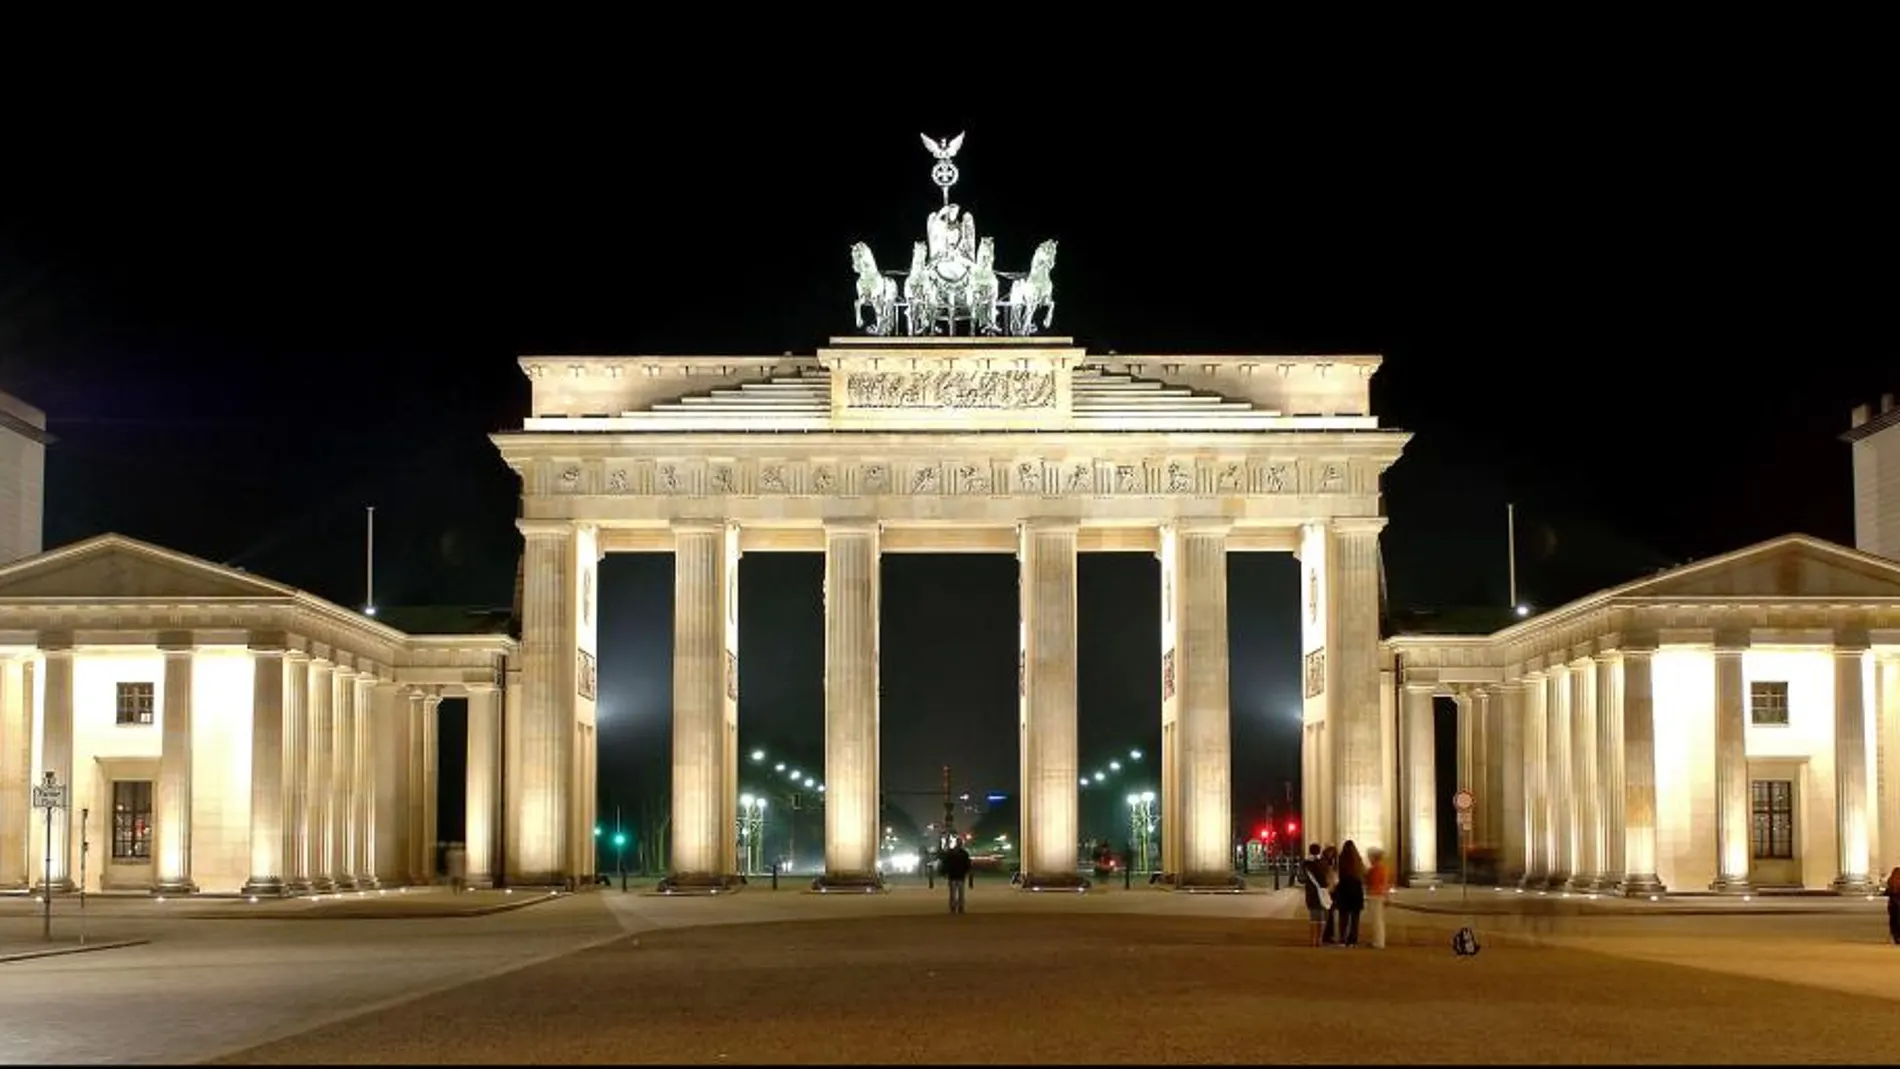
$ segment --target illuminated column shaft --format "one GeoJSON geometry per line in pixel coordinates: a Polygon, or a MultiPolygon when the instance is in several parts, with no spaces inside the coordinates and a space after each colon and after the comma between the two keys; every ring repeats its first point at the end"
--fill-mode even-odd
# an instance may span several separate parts
{"type": "Polygon", "coordinates": [[[1575,801],[1576,848],[1570,884],[1574,890],[1591,891],[1597,889],[1602,873],[1602,844],[1600,794],[1597,764],[1597,734],[1596,673],[1593,661],[1586,658],[1568,669],[1572,734],[1570,741],[1572,791],[1575,801]]]}
{"type": "Polygon", "coordinates": [[[379,887],[405,884],[408,875],[407,854],[409,839],[407,826],[408,800],[408,702],[392,681],[379,681],[373,688],[370,729],[374,744],[374,828],[371,847],[375,875],[379,887]]]}
{"type": "MultiPolygon", "coordinates": [[[[25,658],[0,660],[0,798],[21,799],[30,797],[30,786],[33,689],[35,678],[33,663],[25,658]]],[[[30,867],[28,857],[34,813],[28,806],[12,804],[0,808],[0,890],[28,887],[30,867]]]]}
{"type": "Polygon", "coordinates": [[[1864,636],[1838,636],[1834,653],[1835,677],[1835,763],[1839,873],[1831,887],[1839,893],[1863,894],[1869,889],[1869,837],[1864,667],[1867,649],[1864,636]]]}
{"type": "Polygon", "coordinates": [[[1461,788],[1473,792],[1474,806],[1469,818],[1471,828],[1453,841],[1457,851],[1444,852],[1452,855],[1444,860],[1455,862],[1461,857],[1466,844],[1477,845],[1481,836],[1480,811],[1475,802],[1483,794],[1482,771],[1482,735],[1483,725],[1479,691],[1474,688],[1461,688],[1455,693],[1457,742],[1455,790],[1461,788]]]}
{"type": "Polygon", "coordinates": [[[1407,826],[1409,880],[1414,883],[1426,884],[1436,880],[1438,871],[1437,836],[1434,690],[1432,686],[1409,684],[1404,689],[1402,710],[1406,742],[1407,826]]]}
{"type": "Polygon", "coordinates": [[[1019,533],[1019,591],[1023,641],[1022,666],[1025,765],[1024,802],[1033,836],[1021,843],[1023,872],[1027,887],[1078,886],[1078,743],[1076,655],[1077,645],[1077,528],[1074,523],[1036,521],[1023,524],[1019,533]]]}
{"type": "Polygon", "coordinates": [[[1656,768],[1653,699],[1653,646],[1624,646],[1622,682],[1625,821],[1625,870],[1621,890],[1629,896],[1663,892],[1664,888],[1657,876],[1656,768]]]}
{"type": "Polygon", "coordinates": [[[827,881],[865,881],[875,878],[879,835],[879,684],[880,536],[876,522],[827,525],[825,532],[825,783],[825,873],[827,881]]]}
{"type": "MultiPolygon", "coordinates": [[[[578,691],[578,615],[580,546],[576,530],[570,524],[540,521],[517,521],[525,539],[522,623],[522,702],[517,714],[512,714],[504,740],[509,777],[509,803],[505,811],[507,879],[514,885],[558,885],[570,871],[570,773],[578,691]]],[[[423,741],[418,717],[413,744],[423,741]]],[[[418,773],[412,771],[411,791],[419,789],[418,773]]],[[[421,829],[412,829],[412,851],[421,848],[414,840],[421,829]]]]}
{"type": "Polygon", "coordinates": [[[334,759],[334,667],[329,661],[313,658],[307,693],[308,806],[304,857],[311,888],[320,892],[334,890],[335,884],[329,864],[329,841],[333,816],[330,789],[334,759]]]}
{"type": "Polygon", "coordinates": [[[1392,768],[1385,759],[1380,714],[1380,573],[1378,536],[1386,521],[1380,517],[1333,521],[1332,562],[1328,599],[1337,618],[1335,646],[1329,651],[1327,721],[1335,769],[1335,804],[1332,823],[1337,842],[1352,839],[1363,853],[1372,846],[1383,846],[1385,838],[1395,830],[1390,811],[1399,804],[1392,768]]]}
{"type": "Polygon", "coordinates": [[[251,649],[254,677],[252,723],[250,846],[250,874],[243,891],[250,895],[283,894],[283,697],[285,678],[285,652],[281,647],[261,646],[254,642],[251,649]]]}
{"type": "Polygon", "coordinates": [[[1594,793],[1598,801],[1601,846],[1598,888],[1604,891],[1616,891],[1626,870],[1625,853],[1626,820],[1624,740],[1621,654],[1601,656],[1593,663],[1596,679],[1594,695],[1596,712],[1597,782],[1600,786],[1594,793]]]}
{"type": "Polygon", "coordinates": [[[1231,815],[1231,757],[1227,597],[1226,524],[1196,523],[1180,523],[1162,536],[1174,538],[1177,639],[1174,667],[1180,702],[1176,713],[1174,789],[1180,798],[1181,813],[1177,886],[1231,886],[1234,880],[1231,815]]]}
{"type": "MultiPolygon", "coordinates": [[[[71,866],[72,834],[77,818],[76,798],[72,789],[74,746],[74,708],[73,695],[74,653],[70,647],[43,647],[44,692],[40,774],[33,782],[40,783],[45,772],[53,772],[60,783],[68,786],[68,810],[54,813],[51,825],[51,858],[50,877],[46,876],[45,853],[38,853],[30,859],[36,886],[49,881],[54,892],[72,891],[71,866]]],[[[44,826],[44,813],[36,811],[33,816],[44,826]]]]}
{"type": "Polygon", "coordinates": [[[1496,780],[1499,789],[1496,825],[1500,883],[1516,883],[1526,875],[1526,828],[1527,812],[1525,748],[1526,718],[1526,690],[1521,681],[1509,681],[1500,688],[1493,700],[1499,711],[1496,755],[1493,762],[1498,766],[1496,780]]]}
{"type": "Polygon", "coordinates": [[[307,651],[288,650],[285,655],[285,688],[283,700],[283,777],[284,787],[283,834],[283,875],[286,892],[298,893],[310,890],[310,870],[307,863],[307,841],[310,833],[309,744],[311,731],[308,714],[308,700],[311,663],[307,651]]]}
{"type": "Polygon", "coordinates": [[[467,852],[467,880],[471,887],[489,887],[494,885],[497,872],[501,810],[501,774],[499,688],[491,684],[475,684],[468,687],[465,844],[467,852]]]}
{"type": "Polygon", "coordinates": [[[1744,641],[1718,639],[1713,658],[1714,678],[1714,758],[1716,871],[1711,890],[1737,892],[1749,890],[1750,836],[1750,792],[1745,749],[1746,713],[1743,665],[1744,641]]]}
{"type": "Polygon", "coordinates": [[[736,532],[719,523],[675,524],[675,619],[673,679],[674,701],[672,821],[670,830],[671,874],[678,882],[722,884],[736,869],[734,825],[727,819],[736,785],[730,781],[726,739],[728,691],[736,698],[736,662],[729,668],[726,618],[729,599],[736,603],[736,532]]]}
{"type": "MultiPolygon", "coordinates": [[[[1869,866],[1876,876],[1889,872],[1892,867],[1900,866],[1900,662],[1888,655],[1877,664],[1876,732],[1876,793],[1878,800],[1878,851],[1875,862],[1869,866]]],[[[0,886],[6,883],[0,876],[0,886]]]]}
{"type": "Polygon", "coordinates": [[[1552,870],[1549,800],[1549,766],[1547,757],[1548,719],[1546,685],[1542,671],[1526,676],[1524,688],[1525,731],[1523,735],[1525,783],[1525,867],[1523,885],[1533,888],[1542,887],[1548,880],[1552,870]]]}
{"type": "Polygon", "coordinates": [[[1515,756],[1507,758],[1502,748],[1503,696],[1499,688],[1482,688],[1476,694],[1478,716],[1481,726],[1477,734],[1476,759],[1478,770],[1473,788],[1476,799],[1476,816],[1474,821],[1478,844],[1493,852],[1493,857],[1501,861],[1503,848],[1502,823],[1504,799],[1504,768],[1515,756]]]}
{"type": "Polygon", "coordinates": [[[340,889],[353,889],[355,884],[350,852],[352,834],[353,793],[352,788],[355,771],[355,701],[358,674],[355,670],[338,667],[333,674],[332,721],[333,725],[331,775],[328,783],[330,822],[326,867],[335,886],[340,889]]]}
{"type": "Polygon", "coordinates": [[[439,795],[439,721],[440,695],[432,693],[424,696],[422,702],[420,749],[421,796],[420,801],[420,876],[423,883],[434,883],[439,874],[437,849],[440,838],[438,809],[439,795]]]}
{"type": "Polygon", "coordinates": [[[358,888],[370,889],[378,886],[373,860],[375,744],[373,729],[373,697],[376,680],[371,671],[361,671],[357,677],[352,712],[353,755],[350,794],[350,821],[349,866],[353,881],[358,888]]]}
{"type": "Polygon", "coordinates": [[[1570,768],[1571,730],[1569,670],[1561,664],[1549,668],[1545,677],[1547,734],[1546,739],[1547,789],[1546,795],[1549,814],[1550,867],[1546,877],[1551,887],[1564,886],[1574,871],[1576,834],[1575,817],[1575,791],[1570,768]]]}
{"type": "Polygon", "coordinates": [[[163,652],[161,753],[156,791],[156,890],[167,894],[189,893],[196,890],[191,873],[192,684],[192,649],[186,636],[160,645],[163,652]]]}

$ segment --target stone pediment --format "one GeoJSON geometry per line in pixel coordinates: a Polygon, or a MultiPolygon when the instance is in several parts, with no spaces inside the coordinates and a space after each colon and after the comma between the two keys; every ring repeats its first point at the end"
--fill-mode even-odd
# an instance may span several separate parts
{"type": "Polygon", "coordinates": [[[1900,564],[1810,536],[1795,533],[1630,583],[1612,592],[1615,597],[1669,598],[1748,597],[1775,598],[1837,597],[1900,597],[1900,564]]]}
{"type": "Polygon", "coordinates": [[[295,597],[295,590],[244,572],[116,534],[106,534],[0,567],[0,600],[16,598],[122,599],[126,600],[215,598],[273,600],[295,597]]]}

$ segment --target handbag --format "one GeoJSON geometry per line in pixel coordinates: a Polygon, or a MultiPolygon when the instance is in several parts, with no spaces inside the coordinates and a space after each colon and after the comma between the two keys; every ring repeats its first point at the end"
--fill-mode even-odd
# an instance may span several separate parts
{"type": "Polygon", "coordinates": [[[1317,892],[1317,897],[1321,910],[1331,910],[1333,906],[1332,895],[1325,887],[1321,886],[1309,869],[1306,874],[1308,880],[1317,892]]]}

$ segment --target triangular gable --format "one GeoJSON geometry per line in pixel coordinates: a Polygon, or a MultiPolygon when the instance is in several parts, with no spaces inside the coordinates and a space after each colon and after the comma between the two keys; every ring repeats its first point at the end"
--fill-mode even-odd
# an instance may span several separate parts
{"type": "Polygon", "coordinates": [[[206,597],[273,600],[296,596],[294,589],[227,567],[120,535],[107,534],[56,549],[0,567],[0,598],[99,598],[152,599],[206,597]]]}
{"type": "Polygon", "coordinates": [[[1609,597],[1900,597],[1900,564],[1810,536],[1795,533],[1636,581],[1607,592],[1609,597]]]}

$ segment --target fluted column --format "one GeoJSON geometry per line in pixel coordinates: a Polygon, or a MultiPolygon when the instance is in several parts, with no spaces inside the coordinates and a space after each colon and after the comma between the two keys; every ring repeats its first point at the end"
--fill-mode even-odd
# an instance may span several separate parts
{"type": "MultiPolygon", "coordinates": [[[[1229,658],[1227,595],[1227,524],[1193,521],[1162,529],[1163,581],[1173,589],[1176,642],[1173,671],[1178,698],[1172,736],[1173,792],[1178,797],[1179,821],[1177,887],[1232,887],[1236,882],[1232,847],[1229,658]]],[[[1162,821],[1171,820],[1164,805],[1162,821]]]]}
{"type": "Polygon", "coordinates": [[[1325,596],[1336,619],[1334,647],[1328,651],[1329,669],[1328,733],[1332,741],[1336,774],[1335,829],[1340,841],[1353,839],[1362,852],[1381,845],[1393,826],[1389,809],[1397,804],[1396,784],[1383,750],[1379,685],[1381,572],[1378,536],[1386,521],[1382,517],[1333,520],[1331,576],[1325,596]]]}
{"type": "Polygon", "coordinates": [[[1900,661],[1889,655],[1881,658],[1877,666],[1877,688],[1875,706],[1869,713],[1877,717],[1876,754],[1878,813],[1877,859],[1871,866],[1873,875],[1878,878],[1900,864],[1900,661]]]}
{"type": "MultiPolygon", "coordinates": [[[[0,660],[0,799],[30,799],[29,773],[31,769],[33,688],[35,681],[33,661],[25,658],[0,660]]],[[[34,813],[31,808],[16,803],[0,806],[0,889],[18,889],[28,887],[28,857],[34,813]]]]}
{"type": "Polygon", "coordinates": [[[161,724],[161,751],[156,796],[156,890],[169,895],[196,892],[191,870],[193,665],[193,650],[189,635],[167,637],[161,641],[163,660],[161,724]]]}
{"type": "Polygon", "coordinates": [[[468,686],[465,844],[467,853],[467,880],[470,887],[492,887],[496,881],[501,815],[501,726],[498,686],[491,684],[472,684],[468,686]]]}
{"type": "Polygon", "coordinates": [[[438,848],[440,841],[439,808],[440,757],[439,726],[441,697],[439,693],[424,694],[422,703],[420,771],[421,775],[421,875],[423,884],[434,884],[440,874],[438,848]]]}
{"type": "Polygon", "coordinates": [[[1540,888],[1546,885],[1553,871],[1552,832],[1549,765],[1547,752],[1549,731],[1547,688],[1544,672],[1527,673],[1524,683],[1524,710],[1523,755],[1525,786],[1525,870],[1522,881],[1526,888],[1540,888]]]}
{"type": "Polygon", "coordinates": [[[1665,890],[1657,876],[1656,764],[1652,682],[1654,641],[1652,637],[1639,644],[1627,640],[1623,649],[1623,680],[1622,689],[1624,748],[1625,848],[1625,872],[1620,886],[1623,893],[1630,896],[1660,894],[1665,890]]]}
{"type": "Polygon", "coordinates": [[[1868,641],[1863,633],[1837,634],[1834,655],[1835,676],[1834,761],[1836,783],[1838,872],[1831,889],[1843,894],[1864,894],[1872,887],[1868,872],[1869,840],[1865,700],[1865,664],[1868,641]]]}
{"type": "Polygon", "coordinates": [[[308,682],[306,719],[308,728],[306,742],[308,775],[307,784],[307,827],[304,856],[311,890],[325,892],[335,889],[334,875],[330,868],[330,842],[333,818],[331,784],[334,762],[334,666],[329,660],[313,657],[308,682]]]}
{"type": "Polygon", "coordinates": [[[1481,739],[1482,717],[1475,688],[1459,687],[1452,693],[1456,712],[1455,727],[1457,740],[1454,790],[1469,790],[1473,797],[1473,809],[1469,817],[1470,830],[1456,834],[1452,844],[1456,849],[1451,860],[1456,861],[1464,857],[1466,847],[1478,845],[1480,830],[1479,812],[1476,803],[1482,791],[1481,739]]]}
{"type": "Polygon", "coordinates": [[[1030,889],[1076,887],[1083,883],[1077,864],[1079,840],[1076,644],[1077,640],[1077,525],[1071,521],[1033,521],[1022,525],[1019,534],[1022,722],[1025,772],[1024,804],[1034,836],[1021,843],[1024,885],[1030,889]]]}
{"type": "Polygon", "coordinates": [[[1407,683],[1403,692],[1403,728],[1405,735],[1405,768],[1408,858],[1408,882],[1419,885],[1435,883],[1438,878],[1434,686],[1407,683]]]}
{"type": "Polygon", "coordinates": [[[405,882],[414,885],[427,882],[425,875],[424,846],[428,834],[425,828],[427,814],[424,799],[427,777],[423,767],[426,738],[424,706],[425,694],[421,689],[412,689],[407,693],[402,718],[405,725],[403,750],[406,772],[404,794],[405,849],[404,854],[405,882]]]}
{"type": "MultiPolygon", "coordinates": [[[[578,533],[571,524],[542,521],[518,521],[525,540],[522,624],[522,699],[519,709],[508,712],[508,728],[504,736],[510,800],[505,812],[507,880],[512,885],[559,884],[570,871],[570,783],[578,694],[580,546],[578,533]]],[[[676,796],[683,787],[676,778],[673,788],[676,796]]]]}
{"type": "Polygon", "coordinates": [[[1576,800],[1570,761],[1572,724],[1568,667],[1557,663],[1549,668],[1545,676],[1547,733],[1546,737],[1547,787],[1547,805],[1550,816],[1550,868],[1547,881],[1552,889],[1566,886],[1575,868],[1576,856],[1576,800]]]}
{"type": "Polygon", "coordinates": [[[1495,701],[1500,710],[1497,755],[1494,763],[1499,766],[1496,781],[1500,790],[1496,829],[1499,851],[1499,884],[1511,884],[1524,879],[1527,871],[1526,853],[1528,808],[1527,802],[1526,723],[1526,689],[1521,681],[1511,680],[1500,687],[1495,701]]]}
{"type": "MultiPolygon", "coordinates": [[[[28,858],[35,871],[36,886],[50,885],[52,892],[61,893],[73,890],[71,862],[73,829],[77,819],[76,792],[72,790],[74,750],[74,652],[69,645],[52,645],[43,640],[41,670],[43,674],[41,757],[39,773],[32,783],[42,783],[45,772],[52,772],[59,783],[67,785],[68,810],[55,813],[51,823],[50,851],[50,871],[45,863],[45,853],[28,858]]],[[[35,811],[34,818],[44,827],[44,814],[35,811]]]]}
{"type": "Polygon", "coordinates": [[[1571,777],[1576,833],[1574,863],[1569,883],[1570,889],[1587,892],[1597,890],[1602,874],[1602,843],[1600,784],[1598,779],[1596,673],[1593,660],[1585,658],[1570,665],[1567,675],[1570,689],[1571,733],[1571,777]]]}
{"type": "Polygon", "coordinates": [[[308,844],[312,826],[309,745],[311,733],[308,712],[308,700],[311,669],[310,655],[305,651],[287,650],[285,656],[285,687],[283,701],[283,779],[284,783],[283,838],[283,876],[287,893],[302,893],[311,890],[308,844]]]}
{"type": "Polygon", "coordinates": [[[866,521],[826,525],[824,597],[825,625],[825,864],[824,885],[841,887],[876,885],[879,832],[879,733],[880,532],[875,521],[866,521]]]}
{"type": "Polygon", "coordinates": [[[1475,691],[1476,712],[1480,726],[1476,736],[1476,781],[1472,786],[1475,796],[1474,828],[1477,844],[1491,852],[1495,861],[1502,862],[1501,810],[1504,794],[1503,774],[1505,765],[1511,758],[1504,757],[1502,733],[1503,699],[1499,688],[1485,687],[1475,691]]]}
{"type": "Polygon", "coordinates": [[[283,697],[285,678],[285,663],[281,637],[253,638],[251,645],[254,677],[252,723],[250,843],[251,874],[243,888],[249,895],[273,895],[285,893],[283,877],[283,697]]]}
{"type": "Polygon", "coordinates": [[[1596,725],[1598,819],[1602,841],[1597,887],[1604,892],[1614,892],[1620,886],[1625,868],[1626,805],[1625,800],[1625,763],[1621,653],[1602,654],[1594,661],[1596,725]]]}
{"type": "Polygon", "coordinates": [[[336,888],[340,890],[355,889],[354,872],[350,857],[352,830],[353,794],[352,790],[355,773],[355,701],[358,674],[355,669],[339,666],[333,673],[332,720],[333,724],[331,774],[328,786],[330,821],[327,869],[336,888]]]}
{"type": "Polygon", "coordinates": [[[1714,731],[1715,838],[1717,871],[1710,890],[1726,892],[1749,891],[1751,797],[1745,747],[1746,715],[1743,658],[1747,643],[1746,635],[1718,635],[1713,655],[1714,731]]]}
{"type": "Polygon", "coordinates": [[[360,671],[356,681],[356,691],[352,708],[353,753],[350,798],[350,833],[349,864],[354,884],[360,889],[374,889],[380,885],[374,863],[374,845],[376,748],[372,701],[377,680],[371,671],[360,671]]]}
{"type": "Polygon", "coordinates": [[[396,886],[407,882],[408,872],[408,704],[393,681],[382,680],[373,687],[371,729],[374,740],[374,821],[371,848],[375,875],[379,886],[396,886]]]}
{"type": "Polygon", "coordinates": [[[736,871],[734,824],[726,818],[737,786],[728,777],[726,707],[737,698],[736,650],[729,646],[728,612],[736,617],[737,530],[719,522],[675,524],[675,576],[673,782],[669,887],[724,886],[736,871]]]}

